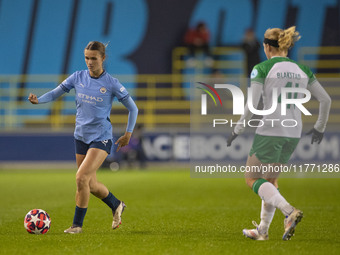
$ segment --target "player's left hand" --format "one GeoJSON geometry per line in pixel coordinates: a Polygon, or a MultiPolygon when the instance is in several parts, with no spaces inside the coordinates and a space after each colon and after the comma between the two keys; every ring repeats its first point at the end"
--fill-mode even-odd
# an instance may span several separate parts
{"type": "Polygon", "coordinates": [[[227,139],[227,147],[231,146],[233,140],[237,138],[235,137],[239,136],[235,133],[233,131],[231,134],[227,139]]]}
{"type": "Polygon", "coordinates": [[[125,146],[128,145],[132,134],[131,132],[125,132],[125,134],[118,139],[118,140],[114,143],[119,145],[118,146],[116,151],[117,153],[120,149],[120,148],[125,146]]]}
{"type": "Polygon", "coordinates": [[[312,143],[317,142],[319,145],[323,138],[323,134],[325,134],[318,131],[314,128],[312,129],[308,132],[305,134],[308,135],[312,134],[311,144],[314,144],[312,143]]]}

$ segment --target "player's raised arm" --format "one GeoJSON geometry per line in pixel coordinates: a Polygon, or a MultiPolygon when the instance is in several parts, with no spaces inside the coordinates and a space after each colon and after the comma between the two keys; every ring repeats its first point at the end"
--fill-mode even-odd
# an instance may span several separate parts
{"type": "Polygon", "coordinates": [[[59,86],[54,89],[44,94],[38,98],[37,97],[35,94],[30,93],[28,99],[32,104],[36,104],[47,103],[53,101],[62,95],[66,92],[62,87],[63,86],[59,86]]]}

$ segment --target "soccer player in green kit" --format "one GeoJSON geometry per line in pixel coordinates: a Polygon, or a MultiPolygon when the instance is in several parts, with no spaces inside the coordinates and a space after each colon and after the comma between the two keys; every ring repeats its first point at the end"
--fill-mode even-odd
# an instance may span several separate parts
{"type": "MultiPolygon", "coordinates": [[[[331,99],[327,93],[319,83],[310,69],[306,66],[300,64],[288,58],[288,50],[293,47],[295,42],[300,39],[299,35],[294,26],[284,30],[277,28],[269,29],[265,32],[263,45],[267,60],[254,66],[251,76],[252,100],[254,107],[256,108],[262,94],[265,111],[271,108],[274,88],[278,90],[290,87],[306,89],[319,101],[319,115],[313,129],[306,134],[312,134],[312,143],[316,142],[320,144],[327,124],[331,103],[331,99]]],[[[275,111],[267,115],[264,115],[262,119],[264,124],[256,129],[255,135],[252,147],[249,154],[246,165],[250,167],[264,165],[279,166],[288,162],[298,143],[301,136],[302,128],[301,112],[299,108],[294,105],[287,104],[286,114],[281,113],[281,107],[277,107],[275,111]],[[287,119],[294,120],[295,124],[289,127],[281,125],[282,121],[287,119]],[[274,119],[278,121],[269,121],[274,119]]],[[[278,190],[278,177],[279,173],[259,174],[250,172],[245,174],[246,183],[262,199],[261,216],[261,221],[259,225],[253,221],[257,229],[244,229],[243,234],[247,237],[256,240],[268,240],[268,230],[277,207],[285,215],[283,240],[290,240],[294,233],[296,225],[300,222],[303,217],[302,211],[290,205],[278,190]]],[[[242,122],[246,123],[253,116],[247,104],[244,113],[239,121],[231,135],[228,137],[227,146],[230,146],[232,142],[236,137],[244,132],[245,127],[242,122]]],[[[302,97],[301,93],[291,93],[291,97],[297,98],[302,97]]],[[[278,92],[278,106],[281,102],[281,96],[278,92]]]]}

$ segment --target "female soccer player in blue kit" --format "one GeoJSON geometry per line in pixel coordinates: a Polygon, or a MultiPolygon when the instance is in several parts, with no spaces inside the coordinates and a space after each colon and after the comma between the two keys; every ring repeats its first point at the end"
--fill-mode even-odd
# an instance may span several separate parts
{"type": "Polygon", "coordinates": [[[104,70],[103,65],[105,58],[105,47],[102,43],[95,41],[90,41],[84,50],[85,60],[88,70],[78,71],[74,73],[53,90],[37,98],[34,94],[30,93],[28,100],[33,104],[49,103],[72,89],[75,89],[76,99],[76,122],[74,134],[75,139],[76,161],[78,169],[76,176],[77,191],[76,192],[76,208],[72,226],[64,231],[66,233],[77,234],[82,232],[83,221],[86,213],[91,193],[104,202],[112,209],[113,217],[112,229],[116,229],[121,223],[121,215],[124,210],[125,206],[124,202],[119,200],[101,183],[97,181],[96,172],[102,164],[110,152],[112,145],[112,126],[109,118],[113,101],[115,97],[129,110],[129,114],[126,132],[114,144],[118,144],[117,151],[122,147],[128,145],[133,130],[135,125],[138,113],[138,109],[133,100],[125,89],[118,80],[114,78],[104,70]]]}

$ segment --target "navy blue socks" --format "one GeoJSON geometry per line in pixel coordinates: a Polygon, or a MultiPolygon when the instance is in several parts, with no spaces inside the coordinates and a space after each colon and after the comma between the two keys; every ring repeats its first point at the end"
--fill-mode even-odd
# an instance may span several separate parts
{"type": "Polygon", "coordinates": [[[110,191],[108,195],[106,198],[102,199],[102,201],[108,205],[112,210],[113,211],[115,211],[118,207],[121,201],[116,198],[110,191]]]}
{"type": "MultiPolygon", "coordinates": [[[[73,227],[81,227],[83,226],[83,222],[87,211],[87,208],[81,208],[77,206],[76,205],[75,212],[73,222],[73,227]]],[[[105,202],[114,212],[117,209],[121,201],[116,198],[110,191],[108,195],[108,196],[101,201],[105,202]]]]}
{"type": "Polygon", "coordinates": [[[85,215],[86,215],[87,209],[88,208],[81,208],[77,206],[76,205],[75,213],[73,221],[73,227],[82,227],[85,215]]]}

